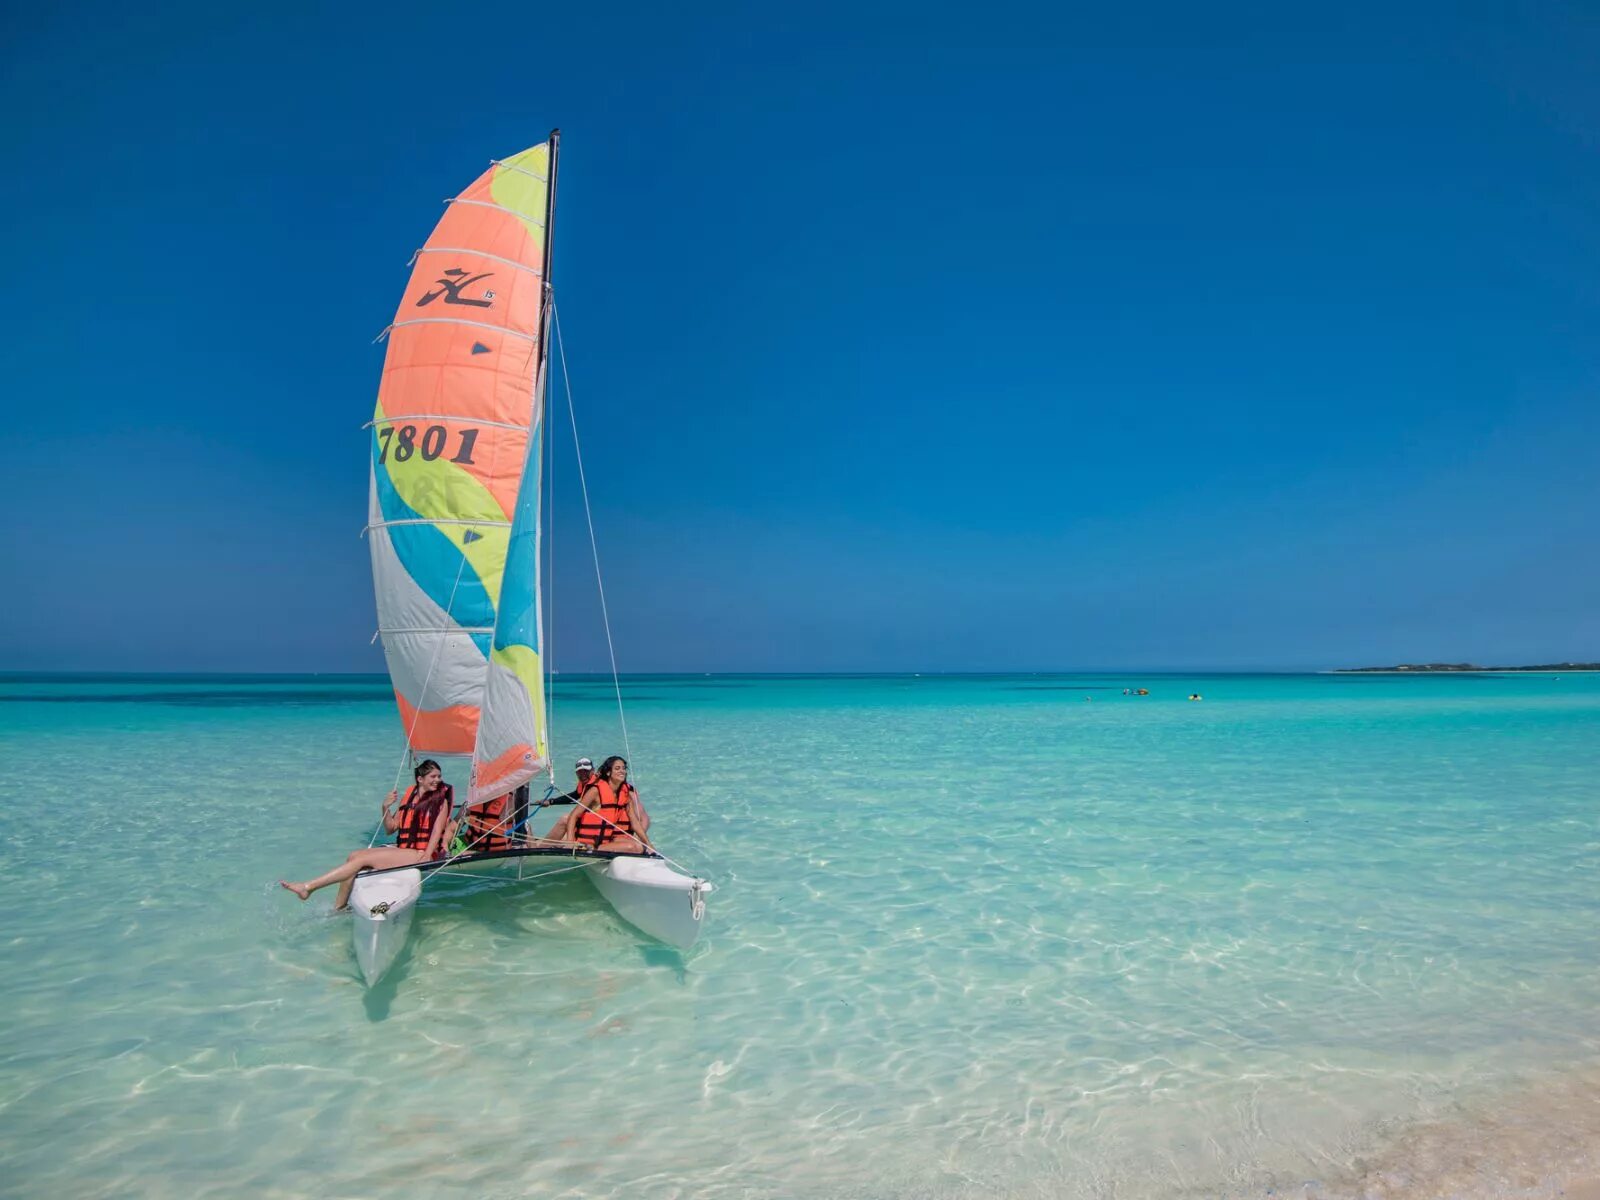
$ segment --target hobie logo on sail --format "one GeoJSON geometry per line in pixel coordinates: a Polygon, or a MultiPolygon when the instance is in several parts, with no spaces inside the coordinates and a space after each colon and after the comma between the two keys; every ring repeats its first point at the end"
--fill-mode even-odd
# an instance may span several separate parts
{"type": "Polygon", "coordinates": [[[437,290],[427,292],[416,302],[416,307],[424,307],[441,298],[448,304],[490,308],[494,292],[486,290],[481,298],[469,298],[461,295],[462,290],[473,283],[493,276],[491,272],[468,276],[466,270],[459,268],[452,268],[445,271],[442,277],[436,280],[437,290]]]}

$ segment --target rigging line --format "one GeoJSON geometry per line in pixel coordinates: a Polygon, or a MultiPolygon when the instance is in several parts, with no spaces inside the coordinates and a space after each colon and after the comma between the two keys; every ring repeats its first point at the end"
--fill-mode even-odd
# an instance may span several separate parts
{"type": "MultiPolygon", "coordinates": [[[[447,638],[441,635],[438,641],[411,719],[410,728],[406,731],[405,745],[391,790],[398,794],[398,787],[404,772],[408,758],[411,754],[411,744],[417,723],[424,709],[429,684],[447,638]]],[[[447,616],[453,609],[453,605],[467,561],[463,554],[445,611],[447,616]]],[[[388,832],[383,828],[384,820],[380,818],[369,841],[369,849],[374,845],[379,834],[388,832]]]]}
{"type": "MultiPolygon", "coordinates": [[[[442,862],[443,866],[433,869],[429,874],[438,873],[457,874],[457,872],[448,872],[443,869],[459,859],[472,857],[477,852],[469,843],[466,836],[471,830],[469,815],[470,811],[476,806],[471,802],[469,789],[469,801],[461,806],[461,814],[458,818],[453,816],[453,812],[444,814],[442,819],[454,822],[455,829],[446,831],[452,840],[460,840],[462,844],[462,849],[451,852],[445,858],[430,860],[437,862],[442,862]]],[[[530,836],[524,833],[524,840],[529,843],[548,843],[549,839],[530,836]]],[[[569,869],[579,869],[590,864],[586,860],[569,869]]],[[[550,874],[561,873],[553,870],[550,874]]],[[[525,821],[533,819],[529,816],[525,821]]],[[[539,804],[539,808],[545,807],[539,804]]],[[[669,858],[665,861],[671,862],[669,858]]]]}
{"type": "Polygon", "coordinates": [[[552,300],[551,313],[563,377],[563,381],[574,444],[585,514],[590,540],[617,704],[625,752],[631,769],[632,757],[612,635],[590,505],[567,364],[557,305],[552,300]]]}
{"type": "MultiPolygon", "coordinates": [[[[576,460],[600,599],[625,752],[630,769],[630,777],[638,778],[632,770],[633,763],[615,654],[594,530],[568,369],[557,307],[552,299],[551,315],[574,443],[576,460]]],[[[699,880],[698,874],[661,852],[651,841],[648,849],[668,864],[699,880]]],[[[621,829],[602,814],[591,809],[600,820],[623,833],[621,829]]]]}
{"type": "MultiPolygon", "coordinates": [[[[581,799],[574,802],[574,808],[588,812],[619,833],[633,838],[646,848],[647,853],[637,855],[623,851],[617,857],[658,858],[699,883],[704,879],[691,869],[663,852],[636,831],[625,831],[601,812],[583,803],[581,799]]],[[[550,838],[527,834],[525,826],[534,819],[531,811],[522,823],[524,841],[527,845],[556,846],[571,845],[574,850],[590,848],[581,843],[553,842],[550,838]]],[[[458,859],[471,856],[477,852],[469,845],[464,845],[463,849],[450,853],[446,858],[431,860],[443,863],[443,867],[433,869],[430,873],[455,873],[442,870],[458,859]]],[[[453,839],[463,838],[462,823],[468,821],[468,811],[474,807],[470,802],[462,806],[461,817],[453,818],[458,828],[450,834],[453,839]]],[[[580,862],[573,870],[588,865],[598,857],[585,854],[585,862],[580,862]]],[[[549,806],[542,803],[532,806],[535,811],[549,806]]]]}
{"type": "MultiPolygon", "coordinates": [[[[570,866],[565,866],[529,874],[525,877],[530,880],[537,880],[587,868],[590,864],[586,862],[570,866]]],[[[442,867],[432,869],[429,873],[429,877],[442,876],[480,880],[484,877],[478,873],[461,870],[452,870],[442,867]]]]}
{"type": "Polygon", "coordinates": [[[648,855],[635,855],[623,851],[621,857],[657,857],[682,873],[690,876],[698,882],[703,879],[697,873],[664,853],[651,841],[646,841],[647,833],[642,835],[636,830],[624,830],[596,808],[591,808],[580,800],[574,802],[575,808],[580,808],[594,816],[604,824],[617,831],[619,835],[631,837],[648,849],[648,855]]]}

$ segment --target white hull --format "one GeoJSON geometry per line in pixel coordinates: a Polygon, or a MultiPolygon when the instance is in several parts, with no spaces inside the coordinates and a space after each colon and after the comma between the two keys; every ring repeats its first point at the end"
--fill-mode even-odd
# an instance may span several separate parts
{"type": "MultiPolygon", "coordinates": [[[[696,944],[704,918],[704,897],[713,891],[712,883],[679,873],[658,857],[595,857],[585,872],[603,897],[624,921],[651,937],[684,951],[696,944]]],[[[357,876],[350,900],[355,953],[367,986],[376,985],[403,949],[422,888],[423,871],[416,868],[395,868],[357,876]]],[[[566,869],[562,864],[590,854],[549,850],[466,857],[425,867],[430,871],[445,868],[452,873],[516,874],[528,882],[566,869]]]]}
{"type": "Polygon", "coordinates": [[[678,873],[659,858],[619,857],[591,865],[587,873],[597,889],[623,919],[646,934],[681,950],[692,948],[699,935],[704,916],[704,897],[714,889],[711,883],[678,873]]]}
{"type": "Polygon", "coordinates": [[[414,868],[359,875],[355,880],[350,899],[355,954],[367,986],[375,985],[389,968],[406,942],[417,901],[421,895],[422,875],[414,868]]]}

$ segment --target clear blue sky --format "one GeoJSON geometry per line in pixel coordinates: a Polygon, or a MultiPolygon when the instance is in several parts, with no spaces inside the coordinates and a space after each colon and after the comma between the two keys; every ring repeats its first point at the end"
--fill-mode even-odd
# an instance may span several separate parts
{"type": "MultiPolygon", "coordinates": [[[[271,6],[11,6],[4,17],[0,197],[12,264],[0,300],[8,444],[0,669],[380,670],[365,543],[366,438],[383,348],[372,345],[445,198],[498,157],[565,130],[555,270],[622,666],[638,670],[1316,667],[1418,657],[1511,661],[1600,654],[1600,11],[1581,5],[1198,6],[1172,3],[1128,11],[804,5],[782,20],[699,6],[271,6]]],[[[579,670],[602,662],[574,492],[557,512],[556,666],[579,670]]]]}

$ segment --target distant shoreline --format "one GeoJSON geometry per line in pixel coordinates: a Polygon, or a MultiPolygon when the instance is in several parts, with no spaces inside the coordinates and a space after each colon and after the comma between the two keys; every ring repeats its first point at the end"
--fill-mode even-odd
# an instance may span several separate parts
{"type": "Polygon", "coordinates": [[[1391,666],[1334,669],[1333,673],[1435,674],[1462,673],[1511,673],[1600,672],[1600,663],[1566,662],[1568,663],[1515,666],[1483,666],[1465,663],[1402,664],[1391,666]]]}

